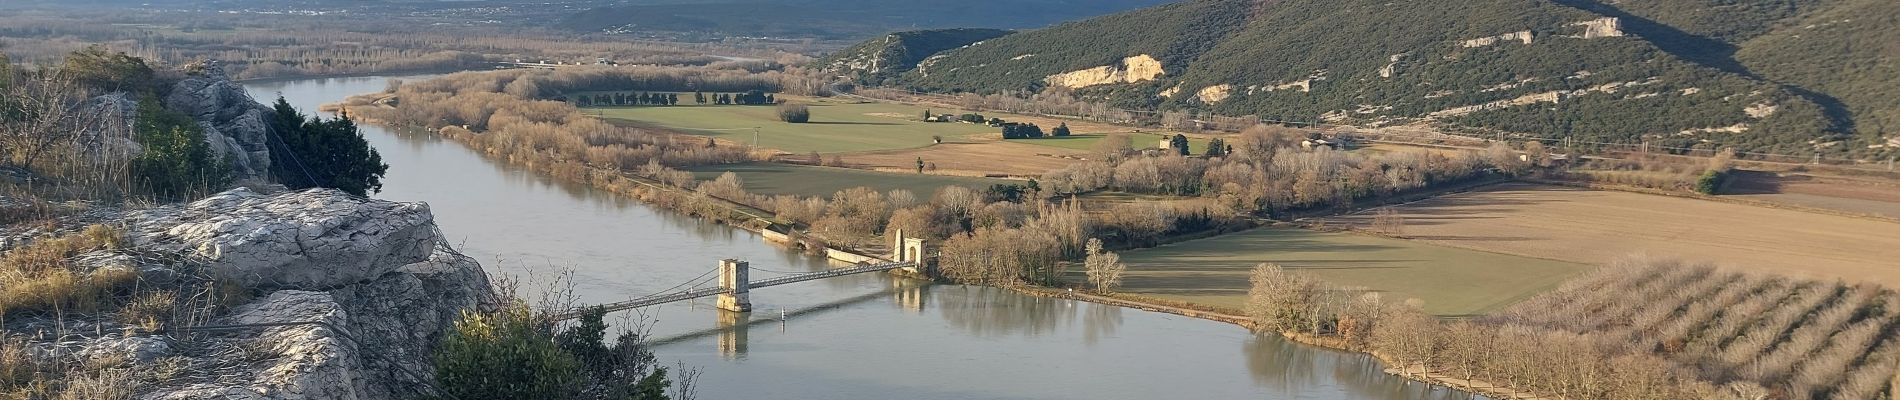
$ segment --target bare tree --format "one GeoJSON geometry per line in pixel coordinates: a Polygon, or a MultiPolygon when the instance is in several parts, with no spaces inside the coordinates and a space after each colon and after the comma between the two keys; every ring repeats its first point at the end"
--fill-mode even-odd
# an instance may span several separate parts
{"type": "Polygon", "coordinates": [[[1126,266],[1120,262],[1119,257],[1116,253],[1103,251],[1100,239],[1090,238],[1087,243],[1086,249],[1087,255],[1085,262],[1086,273],[1092,287],[1101,292],[1106,293],[1111,291],[1120,284],[1126,266]]]}
{"type": "Polygon", "coordinates": [[[1110,133],[1093,145],[1091,153],[1098,155],[1103,159],[1112,161],[1121,159],[1124,156],[1133,151],[1129,135],[1121,133],[1110,133]]]}
{"type": "Polygon", "coordinates": [[[1440,326],[1434,318],[1415,308],[1408,307],[1395,310],[1373,328],[1373,343],[1376,348],[1395,358],[1404,374],[1410,374],[1414,365],[1422,368],[1432,363],[1438,343],[1440,326]]]}
{"type": "Polygon", "coordinates": [[[1395,236],[1403,234],[1403,230],[1405,223],[1403,215],[1399,214],[1392,206],[1378,208],[1375,212],[1372,224],[1375,230],[1385,234],[1395,236]]]}

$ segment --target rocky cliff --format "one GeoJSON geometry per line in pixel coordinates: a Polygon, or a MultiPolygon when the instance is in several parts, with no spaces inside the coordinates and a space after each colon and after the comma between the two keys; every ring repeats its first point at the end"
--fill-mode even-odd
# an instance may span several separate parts
{"type": "MultiPolygon", "coordinates": [[[[112,270],[135,271],[139,285],[189,287],[194,282],[217,282],[206,287],[222,288],[223,296],[200,296],[193,290],[179,290],[180,316],[159,331],[121,323],[106,312],[95,315],[65,315],[56,323],[46,316],[17,317],[4,321],[7,335],[23,338],[39,360],[77,359],[129,363],[126,369],[142,375],[134,391],[139,399],[381,399],[418,397],[432,378],[431,349],[462,311],[490,306],[495,300],[485,273],[477,262],[454,251],[443,239],[426,204],[364,199],[326,188],[270,195],[239,188],[186,204],[131,211],[97,211],[69,218],[58,225],[107,224],[124,231],[124,246],[80,254],[74,264],[89,276],[112,270]],[[225,306],[198,297],[233,299],[225,306]]],[[[46,235],[14,227],[5,234],[11,252],[46,235]]]]}
{"type": "Polygon", "coordinates": [[[163,101],[165,109],[186,114],[195,119],[203,130],[212,150],[233,165],[235,178],[242,180],[264,177],[268,172],[271,160],[267,140],[269,136],[269,119],[273,113],[272,109],[252,99],[241,85],[232,81],[217,61],[209,61],[191,68],[192,73],[174,85],[163,101]]]}

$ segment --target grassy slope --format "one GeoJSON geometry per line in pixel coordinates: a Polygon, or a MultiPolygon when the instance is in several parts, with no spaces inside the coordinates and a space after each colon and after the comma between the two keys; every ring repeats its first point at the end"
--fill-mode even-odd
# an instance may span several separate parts
{"type": "Polygon", "coordinates": [[[1562,281],[1589,268],[1585,265],[1452,248],[1393,239],[1345,233],[1327,233],[1291,228],[1267,227],[1239,233],[1121,253],[1122,260],[1130,266],[1121,291],[1216,306],[1243,307],[1252,267],[1266,261],[1343,286],[1362,286],[1382,293],[1388,300],[1421,299],[1427,312],[1447,316],[1472,315],[1491,311],[1553,288],[1562,281]]]}
{"type": "Polygon", "coordinates": [[[759,146],[797,153],[816,151],[824,153],[913,148],[932,144],[932,136],[942,135],[946,140],[976,134],[991,133],[997,129],[981,125],[950,123],[926,123],[915,120],[925,109],[906,105],[881,103],[845,103],[828,101],[808,103],[812,113],[811,123],[791,124],[779,121],[774,106],[705,106],[685,105],[666,107],[597,107],[588,109],[589,114],[598,112],[607,119],[652,124],[692,133],[744,142],[753,141],[753,127],[759,127],[759,146]]]}
{"type": "Polygon", "coordinates": [[[747,191],[754,194],[769,195],[829,196],[841,190],[862,186],[885,192],[898,189],[908,190],[920,198],[927,198],[942,187],[959,185],[980,189],[996,184],[1019,183],[1011,180],[967,177],[889,173],[840,168],[817,167],[771,163],[751,163],[732,165],[713,165],[688,168],[698,179],[711,180],[728,171],[735,173],[741,178],[747,191]]]}

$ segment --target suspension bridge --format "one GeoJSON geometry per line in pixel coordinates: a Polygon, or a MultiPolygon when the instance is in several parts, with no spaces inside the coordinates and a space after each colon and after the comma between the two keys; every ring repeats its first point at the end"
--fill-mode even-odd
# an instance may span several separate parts
{"type": "Polygon", "coordinates": [[[702,279],[698,278],[663,292],[619,302],[578,307],[550,316],[555,320],[566,320],[578,318],[589,312],[614,312],[707,297],[717,296],[716,307],[722,310],[736,312],[749,312],[753,310],[749,297],[750,290],[829,278],[902,269],[915,273],[929,274],[928,264],[935,257],[925,255],[924,240],[916,238],[904,238],[900,231],[896,236],[892,261],[865,264],[814,272],[788,275],[754,281],[750,279],[751,268],[748,261],[732,259],[721,260],[717,269],[718,285],[712,287],[677,289],[702,279]]]}

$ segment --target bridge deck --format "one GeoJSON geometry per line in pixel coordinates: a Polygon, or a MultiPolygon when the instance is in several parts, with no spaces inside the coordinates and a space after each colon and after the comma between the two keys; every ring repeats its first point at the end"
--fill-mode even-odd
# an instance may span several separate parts
{"type": "MultiPolygon", "coordinates": [[[[710,287],[672,293],[655,295],[618,302],[578,308],[552,316],[556,320],[564,320],[577,318],[588,311],[598,308],[606,312],[613,312],[729,293],[730,289],[722,287],[710,287]]],[[[892,262],[833,269],[817,272],[779,277],[749,282],[748,289],[754,289],[796,283],[813,280],[889,270],[914,266],[915,262],[892,262]]]]}

